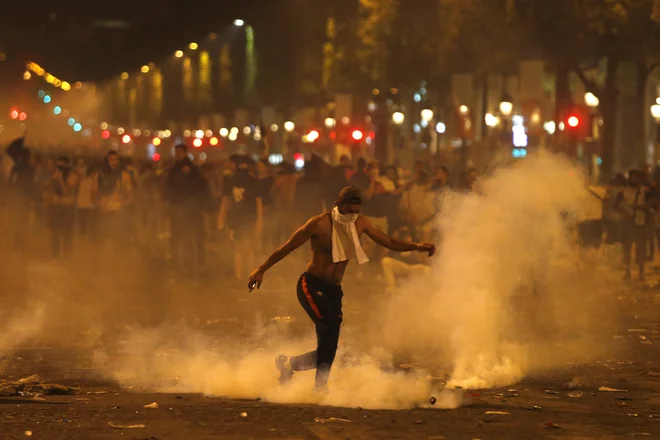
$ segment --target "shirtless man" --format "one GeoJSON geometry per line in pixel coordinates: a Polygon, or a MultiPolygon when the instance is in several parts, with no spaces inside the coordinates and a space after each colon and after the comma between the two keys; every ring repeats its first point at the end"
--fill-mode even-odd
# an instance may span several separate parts
{"type": "Polygon", "coordinates": [[[280,383],[286,382],[292,378],[294,372],[316,369],[315,390],[322,392],[326,389],[330,371],[336,353],[342,319],[342,293],[341,282],[349,259],[356,259],[360,264],[368,260],[360,246],[358,237],[364,233],[375,242],[393,251],[402,252],[414,251],[427,252],[430,257],[435,253],[435,245],[426,243],[419,244],[393,238],[373,226],[366,217],[359,215],[362,201],[361,193],[357,188],[348,186],[342,189],[332,212],[319,215],[311,218],[300,228],[260,266],[251,273],[248,286],[251,291],[255,287],[260,288],[265,272],[310,239],[313,253],[312,258],[297,284],[297,294],[299,302],[316,326],[317,340],[317,350],[291,358],[280,354],[276,359],[276,365],[280,373],[280,383]]]}

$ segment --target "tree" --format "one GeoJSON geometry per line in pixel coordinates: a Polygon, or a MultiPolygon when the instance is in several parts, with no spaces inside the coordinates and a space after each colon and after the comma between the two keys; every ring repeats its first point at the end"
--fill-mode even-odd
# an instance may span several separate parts
{"type": "Polygon", "coordinates": [[[392,27],[398,12],[398,0],[359,0],[358,22],[356,31],[359,44],[356,51],[361,73],[365,81],[377,86],[387,87],[391,82],[391,72],[389,68],[390,35],[392,34],[392,27]]]}
{"type": "Polygon", "coordinates": [[[567,69],[576,72],[587,89],[599,97],[601,114],[604,122],[602,141],[602,162],[601,176],[606,179],[612,178],[614,167],[616,129],[616,118],[618,107],[618,93],[617,74],[622,63],[634,62],[638,69],[637,93],[638,97],[636,121],[640,124],[635,131],[636,142],[641,143],[644,112],[643,104],[648,75],[657,67],[660,38],[660,28],[657,20],[660,15],[660,2],[656,0],[576,0],[557,2],[539,2],[528,0],[517,0],[516,6],[527,23],[531,38],[542,48],[545,56],[554,61],[562,73],[567,69]],[[594,66],[601,59],[605,60],[605,67],[599,78],[588,77],[585,66],[594,66]]]}

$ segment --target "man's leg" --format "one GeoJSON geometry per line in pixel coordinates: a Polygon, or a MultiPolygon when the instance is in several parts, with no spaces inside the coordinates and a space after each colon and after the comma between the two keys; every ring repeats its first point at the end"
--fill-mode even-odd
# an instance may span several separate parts
{"type": "Polygon", "coordinates": [[[633,242],[632,231],[632,227],[626,225],[622,227],[623,254],[623,261],[625,269],[625,279],[630,281],[631,275],[631,254],[633,242]]]}
{"type": "Polygon", "coordinates": [[[316,326],[317,340],[317,349],[307,353],[287,359],[281,356],[276,360],[281,373],[281,381],[289,380],[294,371],[305,371],[317,368],[315,387],[318,391],[326,388],[330,370],[335,358],[342,319],[341,308],[341,296],[335,298],[327,297],[333,292],[320,292],[317,286],[311,285],[304,274],[299,281],[297,291],[299,301],[316,326]]]}
{"type": "Polygon", "coordinates": [[[645,281],[645,264],[647,257],[647,228],[644,226],[635,226],[635,236],[636,260],[638,267],[638,276],[640,281],[645,281]]]}

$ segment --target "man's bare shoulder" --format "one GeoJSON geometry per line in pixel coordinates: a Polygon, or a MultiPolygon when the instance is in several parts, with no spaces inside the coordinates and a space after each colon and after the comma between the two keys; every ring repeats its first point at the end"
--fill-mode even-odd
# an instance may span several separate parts
{"type": "Polygon", "coordinates": [[[318,232],[318,231],[326,228],[330,224],[329,213],[323,213],[312,217],[306,222],[305,227],[310,229],[311,232],[318,232]]]}

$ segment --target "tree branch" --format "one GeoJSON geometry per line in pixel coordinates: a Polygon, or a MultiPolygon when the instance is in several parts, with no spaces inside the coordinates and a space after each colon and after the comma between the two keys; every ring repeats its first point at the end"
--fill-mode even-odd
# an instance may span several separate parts
{"type": "Polygon", "coordinates": [[[597,85],[594,81],[587,77],[587,76],[583,69],[577,66],[572,69],[578,76],[581,81],[584,85],[587,90],[597,95],[602,92],[602,88],[597,85]]]}

